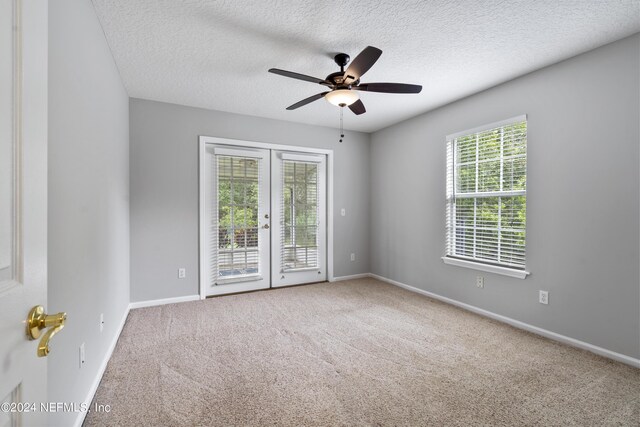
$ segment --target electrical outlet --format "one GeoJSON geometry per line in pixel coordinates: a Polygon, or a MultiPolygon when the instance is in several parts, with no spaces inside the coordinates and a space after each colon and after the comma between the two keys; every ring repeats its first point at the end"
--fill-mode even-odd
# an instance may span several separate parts
{"type": "Polygon", "coordinates": [[[549,302],[549,298],[548,291],[539,290],[539,303],[547,305],[549,302]]]}
{"type": "Polygon", "coordinates": [[[351,253],[350,258],[351,261],[355,261],[356,260],[356,256],[355,253],[351,253]]]}
{"type": "Polygon", "coordinates": [[[178,271],[178,278],[180,279],[184,279],[186,276],[186,269],[184,268],[179,268],[178,271]]]}
{"type": "Polygon", "coordinates": [[[484,277],[482,276],[477,276],[476,279],[476,286],[479,288],[484,288],[484,277]]]}
{"type": "Polygon", "coordinates": [[[346,210],[347,209],[343,208],[341,210],[341,216],[344,216],[342,217],[346,216],[346,210]]]}
{"type": "Polygon", "coordinates": [[[100,315],[100,332],[103,332],[104,326],[104,315],[102,312],[100,315]]]}
{"type": "Polygon", "coordinates": [[[79,368],[82,369],[85,363],[85,343],[82,343],[79,348],[79,368]]]}

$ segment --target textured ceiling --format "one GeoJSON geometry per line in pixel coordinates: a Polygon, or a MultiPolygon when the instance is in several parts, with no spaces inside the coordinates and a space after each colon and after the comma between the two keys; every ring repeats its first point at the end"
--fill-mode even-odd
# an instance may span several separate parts
{"type": "Polygon", "coordinates": [[[323,78],[338,69],[331,59],[336,52],[346,52],[353,58],[367,45],[377,46],[384,54],[363,78],[363,82],[404,82],[424,85],[419,95],[360,93],[368,113],[357,117],[345,109],[345,129],[371,132],[542,67],[640,31],[640,0],[420,0],[381,1],[377,0],[324,1],[264,0],[93,0],[129,96],[257,116],[335,127],[339,121],[338,108],[320,100],[294,111],[286,111],[284,107],[323,90],[322,86],[266,73],[269,68],[279,68],[323,78]]]}

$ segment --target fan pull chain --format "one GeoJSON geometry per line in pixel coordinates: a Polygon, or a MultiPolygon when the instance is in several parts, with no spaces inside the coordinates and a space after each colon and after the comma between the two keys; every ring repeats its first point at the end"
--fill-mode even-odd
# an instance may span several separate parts
{"type": "Polygon", "coordinates": [[[343,141],[344,136],[343,123],[343,113],[344,107],[340,107],[340,137],[339,142],[342,143],[343,141]]]}

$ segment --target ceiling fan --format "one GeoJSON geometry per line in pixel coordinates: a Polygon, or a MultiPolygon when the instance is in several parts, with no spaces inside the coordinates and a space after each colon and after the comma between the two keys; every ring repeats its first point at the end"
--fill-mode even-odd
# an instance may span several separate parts
{"type": "Polygon", "coordinates": [[[287,77],[306,81],[322,85],[332,89],[304,99],[288,107],[287,110],[293,110],[322,98],[337,106],[342,107],[348,106],[351,111],[357,115],[364,114],[366,110],[356,91],[362,91],[388,93],[420,93],[423,87],[418,85],[399,83],[360,83],[360,78],[372,67],[382,54],[381,50],[375,47],[368,46],[353,60],[345,72],[344,67],[349,63],[350,57],[344,53],[337,54],[334,58],[335,63],[340,67],[340,71],[329,74],[324,80],[306,75],[274,68],[268,70],[269,72],[287,77]]]}

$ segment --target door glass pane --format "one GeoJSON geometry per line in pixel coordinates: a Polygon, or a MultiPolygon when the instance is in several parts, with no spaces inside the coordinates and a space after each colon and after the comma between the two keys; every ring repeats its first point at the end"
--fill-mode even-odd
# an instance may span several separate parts
{"type": "Polygon", "coordinates": [[[217,268],[219,278],[228,278],[259,273],[259,239],[258,226],[259,190],[259,177],[260,159],[218,155],[216,159],[217,169],[217,203],[218,245],[217,268]]]}
{"type": "Polygon", "coordinates": [[[318,267],[318,186],[317,182],[318,164],[306,162],[283,160],[283,176],[282,219],[282,271],[289,271],[299,269],[314,268],[318,267]]]}

